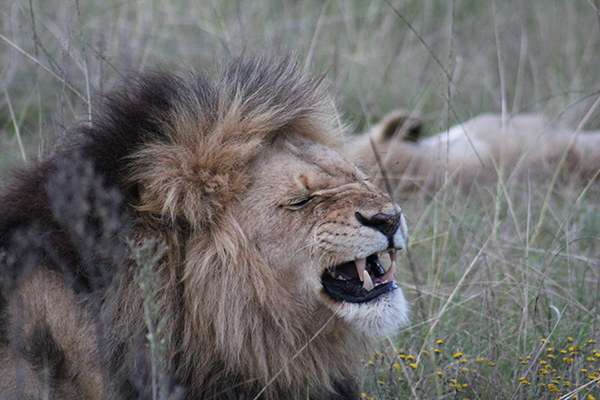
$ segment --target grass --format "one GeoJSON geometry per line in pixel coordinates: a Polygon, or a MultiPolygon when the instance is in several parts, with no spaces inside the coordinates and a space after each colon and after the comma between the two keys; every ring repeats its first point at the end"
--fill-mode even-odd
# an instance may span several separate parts
{"type": "MultiPolygon", "coordinates": [[[[596,357],[599,324],[597,314],[599,281],[598,272],[598,228],[597,191],[578,201],[575,195],[579,189],[567,185],[551,195],[548,203],[549,215],[536,242],[531,246],[528,241],[537,225],[545,195],[544,189],[514,187],[505,194],[483,193],[479,198],[472,193],[466,200],[462,194],[437,198],[411,213],[421,216],[412,232],[412,258],[417,260],[420,295],[413,304],[413,323],[364,364],[368,374],[365,393],[374,398],[555,398],[579,391],[583,386],[598,378],[600,355],[596,357]]],[[[600,395],[597,384],[584,387],[577,398],[600,395]]],[[[407,283],[408,292],[415,295],[416,284],[407,283]]],[[[405,206],[407,214],[415,205],[409,201],[405,206]]],[[[403,274],[405,280],[411,276],[408,271],[403,274]]]]}
{"type": "MultiPolygon", "coordinates": [[[[157,0],[109,1],[10,0],[0,11],[0,175],[11,166],[37,157],[62,136],[63,126],[87,116],[101,94],[127,73],[160,65],[166,68],[213,65],[221,56],[244,49],[295,50],[312,70],[321,71],[339,98],[340,112],[360,130],[394,108],[416,109],[434,117],[429,124],[434,132],[483,112],[537,112],[576,128],[598,97],[600,85],[600,20],[597,0],[512,2],[467,0],[347,1],[270,1],[252,2],[215,0],[201,4],[187,0],[166,2],[157,0]]],[[[600,254],[598,189],[561,181],[550,190],[548,182],[529,181],[503,186],[476,187],[467,194],[449,187],[430,199],[418,194],[400,202],[409,220],[415,275],[404,261],[401,283],[412,304],[412,323],[397,336],[383,342],[375,355],[363,355],[365,370],[363,393],[368,398],[513,399],[600,398],[598,383],[600,340],[600,254]]],[[[600,114],[594,112],[584,128],[597,129],[600,125],[600,114]]]]}

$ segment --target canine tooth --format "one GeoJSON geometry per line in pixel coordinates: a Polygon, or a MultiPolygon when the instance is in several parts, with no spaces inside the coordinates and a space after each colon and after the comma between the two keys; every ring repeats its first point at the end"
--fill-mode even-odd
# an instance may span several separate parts
{"type": "Polygon", "coordinates": [[[382,279],[380,280],[389,282],[393,280],[393,273],[394,269],[396,266],[396,262],[394,261],[392,261],[392,263],[390,267],[386,273],[379,278],[382,279]]]}
{"type": "Polygon", "coordinates": [[[357,269],[359,279],[362,281],[365,279],[363,278],[366,268],[366,258],[361,258],[363,259],[359,259],[355,260],[355,264],[357,269]]]}
{"type": "Polygon", "coordinates": [[[397,250],[391,250],[390,252],[390,256],[392,264],[394,264],[396,262],[397,258],[397,250]]]}
{"type": "Polygon", "coordinates": [[[368,291],[371,291],[374,287],[374,285],[372,281],[368,272],[368,271],[365,270],[364,273],[364,281],[363,288],[368,291]]]}

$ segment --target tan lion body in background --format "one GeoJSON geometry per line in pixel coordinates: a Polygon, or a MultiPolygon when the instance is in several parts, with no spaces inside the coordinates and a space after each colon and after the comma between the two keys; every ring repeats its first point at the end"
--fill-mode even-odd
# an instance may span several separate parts
{"type": "Polygon", "coordinates": [[[529,114],[517,115],[504,120],[499,114],[483,114],[429,137],[419,137],[422,121],[419,117],[411,118],[410,113],[399,110],[387,114],[380,123],[374,126],[365,134],[355,139],[349,146],[349,152],[359,164],[377,173],[377,163],[369,140],[370,136],[383,162],[383,166],[394,183],[398,193],[419,189],[431,190],[438,186],[446,172],[452,181],[469,190],[474,183],[494,183],[501,172],[504,181],[512,175],[516,177],[551,178],[565,153],[564,170],[569,172],[571,177],[592,178],[600,168],[600,132],[581,132],[575,136],[575,132],[560,126],[539,115],[529,114]]]}
{"type": "Polygon", "coordinates": [[[251,399],[260,393],[267,399],[358,399],[357,363],[363,351],[376,338],[393,333],[407,318],[406,301],[393,279],[396,251],[406,247],[406,227],[399,208],[387,195],[365,181],[365,175],[338,153],[344,136],[331,101],[317,79],[306,76],[292,59],[241,58],[231,61],[217,81],[196,73],[183,78],[163,73],[143,75],[112,94],[91,122],[75,128],[66,144],[7,183],[0,199],[0,271],[3,279],[0,294],[0,398],[130,399],[174,395],[187,399],[251,399]],[[126,238],[138,245],[150,237],[162,240],[169,247],[154,268],[156,316],[148,310],[139,271],[126,238]],[[150,321],[158,326],[156,342],[164,344],[164,354],[153,353],[146,342],[150,321]]]}

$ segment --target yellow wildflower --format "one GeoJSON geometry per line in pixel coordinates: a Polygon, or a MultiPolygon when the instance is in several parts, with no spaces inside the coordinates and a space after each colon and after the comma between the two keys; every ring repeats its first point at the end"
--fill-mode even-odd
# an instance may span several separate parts
{"type": "Polygon", "coordinates": [[[462,357],[463,353],[460,352],[455,354],[454,353],[453,358],[455,358],[456,359],[462,357]]]}

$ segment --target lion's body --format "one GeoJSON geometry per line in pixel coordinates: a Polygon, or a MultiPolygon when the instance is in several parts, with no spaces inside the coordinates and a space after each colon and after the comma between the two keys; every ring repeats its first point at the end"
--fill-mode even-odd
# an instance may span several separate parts
{"type": "Polygon", "coordinates": [[[524,114],[504,119],[499,114],[484,114],[430,137],[420,138],[415,132],[421,122],[417,119],[409,120],[408,133],[394,131],[406,120],[407,114],[402,112],[393,112],[352,144],[351,153],[367,165],[376,166],[376,162],[368,137],[372,138],[377,149],[381,154],[387,173],[397,181],[399,191],[406,190],[416,187],[430,189],[442,181],[441,177],[446,173],[463,188],[470,188],[473,183],[495,182],[500,172],[504,180],[512,176],[551,177],[565,154],[564,170],[578,173],[581,177],[590,178],[600,169],[600,132],[581,132],[574,138],[574,131],[563,128],[541,116],[524,114]]]}
{"type": "Polygon", "coordinates": [[[0,200],[1,297],[0,344],[0,398],[149,398],[157,381],[163,394],[171,392],[188,399],[219,398],[252,398],[264,389],[261,398],[357,399],[356,365],[362,350],[374,338],[391,333],[406,319],[406,305],[401,292],[389,278],[393,270],[374,272],[373,261],[368,261],[364,279],[374,282],[374,290],[355,278],[354,266],[405,246],[405,226],[398,209],[383,192],[366,183],[360,171],[338,154],[343,134],[330,100],[317,81],[301,73],[294,62],[244,58],[231,62],[218,82],[199,74],[184,79],[165,74],[144,75],[111,95],[91,124],[83,124],[70,133],[69,141],[41,162],[25,169],[7,184],[0,200]],[[147,238],[158,238],[169,247],[155,267],[156,297],[151,300],[159,309],[160,339],[164,340],[164,353],[155,360],[147,344],[148,320],[136,263],[125,238],[139,245],[147,238]]]}

